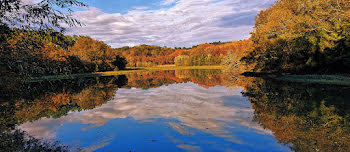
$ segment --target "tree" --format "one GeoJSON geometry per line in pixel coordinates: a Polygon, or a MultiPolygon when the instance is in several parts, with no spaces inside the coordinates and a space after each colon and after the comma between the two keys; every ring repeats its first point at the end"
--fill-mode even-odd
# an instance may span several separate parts
{"type": "Polygon", "coordinates": [[[181,56],[177,56],[174,60],[176,66],[187,66],[191,65],[191,61],[190,56],[186,55],[179,55],[181,56]]]}
{"type": "Polygon", "coordinates": [[[350,14],[350,4],[348,0],[326,0],[310,1],[300,0],[279,0],[269,9],[260,12],[256,19],[255,29],[252,33],[253,49],[252,53],[244,59],[248,64],[256,64],[255,71],[275,72],[279,71],[292,72],[299,72],[303,71],[316,72],[349,72],[349,66],[350,52],[348,51],[350,47],[350,14]]]}
{"type": "Polygon", "coordinates": [[[81,25],[80,22],[72,17],[72,12],[71,7],[78,6],[87,6],[77,0],[41,0],[40,2],[26,3],[21,0],[0,0],[0,71],[1,69],[0,78],[13,78],[12,74],[17,76],[15,77],[47,75],[63,73],[65,74],[70,73],[71,66],[68,62],[66,52],[67,48],[73,45],[74,41],[71,37],[65,36],[61,33],[65,29],[64,26],[72,26],[81,25]],[[54,31],[59,29],[61,32],[54,31]]]}
{"type": "Polygon", "coordinates": [[[124,70],[126,67],[127,63],[126,59],[121,57],[118,55],[115,57],[115,62],[114,60],[113,65],[117,67],[119,71],[120,70],[124,70]]]}
{"type": "Polygon", "coordinates": [[[80,59],[85,62],[91,63],[95,65],[94,71],[109,71],[114,69],[112,62],[114,61],[114,58],[116,54],[110,46],[101,41],[98,41],[88,37],[81,37],[79,38],[78,38],[73,46],[69,48],[69,55],[76,56],[80,59]]]}
{"type": "Polygon", "coordinates": [[[71,26],[81,25],[81,23],[76,19],[72,17],[72,11],[71,7],[77,6],[80,7],[85,7],[85,4],[76,0],[43,0],[38,3],[30,4],[26,4],[21,0],[0,0],[0,24],[9,26],[10,27],[14,27],[28,29],[58,29],[62,31],[64,30],[63,24],[71,26]]]}

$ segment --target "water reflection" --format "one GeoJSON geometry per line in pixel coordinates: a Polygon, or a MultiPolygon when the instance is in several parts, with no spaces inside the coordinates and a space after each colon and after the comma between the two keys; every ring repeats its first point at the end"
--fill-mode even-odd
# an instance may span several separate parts
{"type": "Polygon", "coordinates": [[[45,117],[58,118],[64,116],[70,111],[79,111],[83,109],[90,109],[103,104],[114,97],[115,91],[120,87],[126,84],[127,80],[126,76],[115,76],[117,77],[83,78],[70,80],[46,82],[34,83],[26,84],[19,81],[13,81],[10,83],[1,83],[0,96],[1,101],[0,108],[1,112],[0,117],[0,144],[0,149],[6,151],[47,151],[56,150],[63,151],[67,149],[59,143],[46,142],[40,141],[21,131],[10,131],[16,127],[15,126],[26,122],[38,120],[45,117]]]}
{"type": "Polygon", "coordinates": [[[291,149],[295,151],[350,151],[350,87],[346,87],[325,85],[304,85],[297,83],[288,83],[276,82],[271,80],[255,79],[251,84],[247,86],[247,90],[245,94],[248,96],[254,110],[254,120],[263,126],[272,130],[276,139],[280,142],[286,144],[292,144],[291,149]]]}
{"type": "MultiPolygon", "coordinates": [[[[64,117],[57,119],[45,119],[32,123],[31,122],[23,124],[20,128],[30,128],[25,130],[30,133],[34,132],[38,133],[37,137],[45,137],[41,133],[45,133],[49,130],[55,130],[52,125],[56,122],[63,124],[67,122],[77,122],[85,124],[93,124],[90,128],[104,125],[111,119],[132,117],[135,120],[146,122],[155,118],[172,119],[178,120],[180,124],[170,123],[168,124],[181,133],[184,126],[193,128],[220,136],[230,138],[230,140],[235,141],[234,137],[232,137],[225,128],[229,127],[228,124],[234,122],[244,126],[252,128],[261,133],[270,133],[252,121],[252,117],[253,112],[247,99],[240,96],[241,89],[228,90],[224,87],[215,87],[208,89],[202,88],[192,83],[179,84],[145,90],[135,89],[119,89],[114,100],[112,100],[100,107],[90,110],[77,113],[71,113],[64,117]],[[33,127],[36,131],[30,131],[33,127]],[[231,104],[229,107],[225,103],[231,104]],[[41,129],[37,130],[40,125],[41,129]]],[[[186,134],[192,134],[188,132],[186,134]]]]}
{"type": "Polygon", "coordinates": [[[27,132],[30,136],[47,141],[58,141],[72,149],[77,149],[81,148],[86,151],[162,151],[166,150],[172,151],[264,151],[349,151],[350,139],[349,133],[350,107],[348,101],[350,97],[350,88],[348,87],[277,82],[266,79],[238,76],[216,70],[180,70],[178,71],[157,71],[137,73],[124,76],[119,76],[92,78],[85,78],[18,85],[19,87],[8,86],[1,91],[2,95],[1,114],[1,132],[16,128],[27,132]]]}
{"type": "Polygon", "coordinates": [[[209,88],[218,85],[222,85],[224,80],[223,73],[219,70],[178,70],[174,71],[168,71],[146,72],[138,73],[127,75],[129,81],[127,85],[127,87],[131,88],[132,87],[145,89],[154,88],[175,83],[179,83],[192,82],[197,84],[205,88],[209,88]]]}

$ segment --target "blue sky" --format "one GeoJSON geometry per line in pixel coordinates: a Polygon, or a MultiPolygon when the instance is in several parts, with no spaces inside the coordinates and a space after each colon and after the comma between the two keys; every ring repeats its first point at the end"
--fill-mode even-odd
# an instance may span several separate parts
{"type": "Polygon", "coordinates": [[[88,9],[79,10],[74,13],[74,16],[85,24],[85,26],[72,28],[68,29],[67,34],[86,35],[96,39],[104,41],[113,47],[132,46],[144,44],[173,47],[187,47],[207,42],[240,40],[248,38],[254,26],[254,18],[260,11],[269,7],[276,0],[85,0],[84,2],[90,6],[88,9]]]}
{"type": "Polygon", "coordinates": [[[88,0],[84,2],[90,6],[98,8],[102,10],[103,12],[108,13],[120,13],[124,14],[133,9],[133,8],[142,7],[147,7],[151,9],[159,9],[166,6],[162,5],[164,6],[161,5],[162,1],[160,0],[88,0]]]}

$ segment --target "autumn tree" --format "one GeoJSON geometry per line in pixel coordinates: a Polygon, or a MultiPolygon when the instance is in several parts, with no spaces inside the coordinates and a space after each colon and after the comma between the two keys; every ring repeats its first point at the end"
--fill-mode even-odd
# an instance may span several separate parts
{"type": "Polygon", "coordinates": [[[174,60],[176,66],[190,66],[191,64],[191,60],[190,56],[186,55],[179,55],[181,56],[177,56],[174,60]]]}
{"type": "Polygon", "coordinates": [[[85,62],[92,63],[94,66],[94,71],[109,71],[114,69],[114,65],[112,63],[114,60],[116,55],[112,48],[103,42],[102,41],[98,41],[88,37],[81,37],[76,40],[76,41],[74,45],[69,49],[69,54],[72,55],[76,56],[80,59],[85,62]]]}
{"type": "Polygon", "coordinates": [[[243,62],[242,63],[242,58],[249,54],[251,52],[252,42],[249,38],[248,40],[239,41],[235,42],[232,42],[234,47],[231,47],[228,51],[227,55],[226,55],[222,58],[222,62],[221,64],[225,66],[225,72],[230,72],[235,75],[239,75],[240,74],[251,70],[252,69],[252,65],[248,65],[243,62]]]}
{"type": "Polygon", "coordinates": [[[129,66],[153,66],[157,65],[174,64],[174,56],[170,57],[167,57],[171,54],[176,50],[170,48],[164,47],[145,45],[138,45],[140,46],[130,47],[124,47],[115,49],[118,55],[119,55],[127,59],[128,65],[129,66]]]}
{"type": "Polygon", "coordinates": [[[86,5],[76,0],[43,0],[39,2],[27,3],[21,0],[0,0],[0,71],[0,79],[7,78],[13,78],[13,74],[19,77],[35,76],[47,74],[56,74],[61,73],[65,74],[70,73],[70,65],[67,63],[65,49],[72,45],[73,40],[59,32],[54,31],[56,30],[64,31],[64,26],[73,26],[82,25],[79,21],[73,18],[71,7],[77,7],[84,6],[86,5]]]}
{"type": "Polygon", "coordinates": [[[280,0],[270,8],[261,12],[256,18],[256,22],[252,36],[252,40],[254,44],[253,52],[244,59],[249,64],[256,64],[255,71],[275,72],[279,71],[294,72],[349,72],[350,54],[349,50],[350,46],[350,4],[348,0],[320,0],[316,1],[308,0],[280,0]]]}

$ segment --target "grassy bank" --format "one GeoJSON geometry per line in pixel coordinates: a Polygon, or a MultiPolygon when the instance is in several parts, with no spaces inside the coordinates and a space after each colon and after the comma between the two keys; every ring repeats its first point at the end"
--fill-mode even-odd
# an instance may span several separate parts
{"type": "Polygon", "coordinates": [[[102,72],[90,73],[75,74],[69,75],[59,75],[47,76],[32,78],[27,81],[30,82],[38,82],[46,80],[54,80],[67,79],[71,79],[83,77],[90,77],[109,76],[124,75],[133,73],[151,71],[157,71],[176,70],[192,70],[190,69],[196,70],[194,69],[203,70],[219,70],[224,69],[224,66],[160,66],[158,67],[149,67],[135,68],[129,67],[125,69],[127,70],[113,71],[102,72]]]}
{"type": "Polygon", "coordinates": [[[287,81],[292,82],[313,83],[323,84],[338,85],[343,85],[350,86],[350,76],[340,75],[285,75],[287,76],[282,76],[277,78],[277,80],[287,81]]]}

